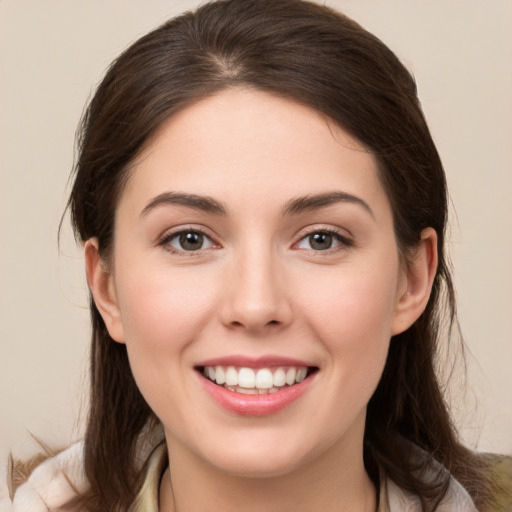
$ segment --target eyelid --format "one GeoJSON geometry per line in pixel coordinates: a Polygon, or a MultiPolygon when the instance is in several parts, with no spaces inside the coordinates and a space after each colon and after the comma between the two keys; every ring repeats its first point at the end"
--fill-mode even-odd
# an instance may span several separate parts
{"type": "Polygon", "coordinates": [[[186,225],[182,226],[177,226],[166,231],[157,240],[157,245],[164,247],[167,251],[180,256],[192,256],[200,254],[207,250],[220,248],[220,245],[217,241],[215,236],[211,234],[209,230],[202,226],[186,225]],[[188,232],[199,233],[210,241],[212,245],[209,247],[188,251],[183,249],[179,249],[170,245],[170,241],[179,235],[188,232]]]}
{"type": "Polygon", "coordinates": [[[353,238],[351,235],[346,234],[346,231],[331,226],[327,227],[317,226],[311,226],[303,230],[298,234],[297,241],[292,246],[293,249],[306,251],[321,255],[327,255],[343,251],[355,245],[353,238]],[[329,234],[336,238],[340,245],[335,246],[335,247],[323,250],[317,250],[297,247],[304,239],[316,233],[329,234]]]}

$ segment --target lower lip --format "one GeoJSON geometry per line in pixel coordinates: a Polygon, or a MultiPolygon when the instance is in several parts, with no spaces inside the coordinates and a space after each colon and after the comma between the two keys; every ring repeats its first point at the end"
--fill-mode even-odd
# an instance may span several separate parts
{"type": "Polygon", "coordinates": [[[292,386],[286,387],[281,390],[274,393],[251,395],[233,392],[228,390],[221,386],[214,383],[200,374],[198,374],[203,387],[218,404],[225,409],[236,414],[246,416],[265,416],[274,414],[284,409],[291,404],[305,393],[314,379],[314,375],[310,376],[301,382],[292,386]]]}

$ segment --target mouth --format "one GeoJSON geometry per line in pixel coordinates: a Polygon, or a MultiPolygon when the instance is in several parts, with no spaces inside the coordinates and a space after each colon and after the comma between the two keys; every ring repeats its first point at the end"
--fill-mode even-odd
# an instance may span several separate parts
{"type": "Polygon", "coordinates": [[[318,367],[308,366],[285,366],[253,368],[249,367],[228,365],[210,365],[206,366],[199,366],[195,369],[202,374],[206,379],[220,387],[232,392],[247,395],[265,395],[277,393],[280,391],[293,387],[309,378],[318,371],[318,367]]]}

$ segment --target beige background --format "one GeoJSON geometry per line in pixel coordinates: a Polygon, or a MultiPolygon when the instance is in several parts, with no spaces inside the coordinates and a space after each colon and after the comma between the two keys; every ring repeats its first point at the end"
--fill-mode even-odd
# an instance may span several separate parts
{"type": "MultiPolygon", "coordinates": [[[[172,15],[195,5],[195,1],[77,0],[0,0],[0,300],[0,463],[3,467],[9,449],[22,456],[35,449],[28,430],[54,445],[65,445],[80,434],[79,413],[84,402],[88,327],[87,303],[81,257],[66,226],[60,252],[57,246],[57,228],[66,198],[66,183],[73,159],[74,131],[85,102],[111,60],[132,41],[172,15]]],[[[415,74],[425,111],[445,164],[457,215],[452,216],[451,248],[455,266],[462,328],[473,356],[469,358],[469,388],[465,391],[458,385],[453,389],[457,421],[467,442],[484,450],[512,452],[512,262],[512,171],[512,0],[339,0],[330,2],[383,39],[415,74]]]]}

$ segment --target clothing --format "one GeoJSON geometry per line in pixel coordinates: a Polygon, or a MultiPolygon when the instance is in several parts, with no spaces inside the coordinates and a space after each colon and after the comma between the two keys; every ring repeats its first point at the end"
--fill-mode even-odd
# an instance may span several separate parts
{"type": "MultiPolygon", "coordinates": [[[[26,482],[19,487],[15,494],[13,503],[8,500],[0,502],[0,512],[59,512],[66,511],[65,504],[79,493],[86,492],[87,482],[84,474],[82,461],[83,443],[76,443],[58,455],[47,460],[35,469],[26,482]]],[[[167,465],[167,452],[165,443],[161,443],[153,452],[148,461],[144,483],[130,512],[158,512],[159,483],[167,465]]],[[[391,481],[384,479],[379,492],[379,512],[415,512],[420,509],[416,499],[408,495],[391,481]]],[[[478,512],[469,495],[457,481],[452,478],[448,492],[438,510],[440,512],[478,512]]]]}
{"type": "Polygon", "coordinates": [[[83,443],[79,441],[57,455],[48,459],[34,469],[27,481],[17,489],[12,503],[7,499],[0,501],[0,512],[57,512],[66,511],[62,507],[73,498],[87,490],[88,483],[83,470],[83,443]]]}
{"type": "MultiPolygon", "coordinates": [[[[167,465],[166,445],[162,443],[151,457],[145,482],[131,512],[158,512],[158,496],[160,479],[167,465]]],[[[387,480],[381,484],[379,499],[379,507],[378,512],[416,512],[419,508],[415,499],[407,495],[391,481],[387,480]]],[[[450,489],[438,510],[440,512],[478,512],[469,495],[456,480],[452,479],[450,485],[450,489]]]]}

